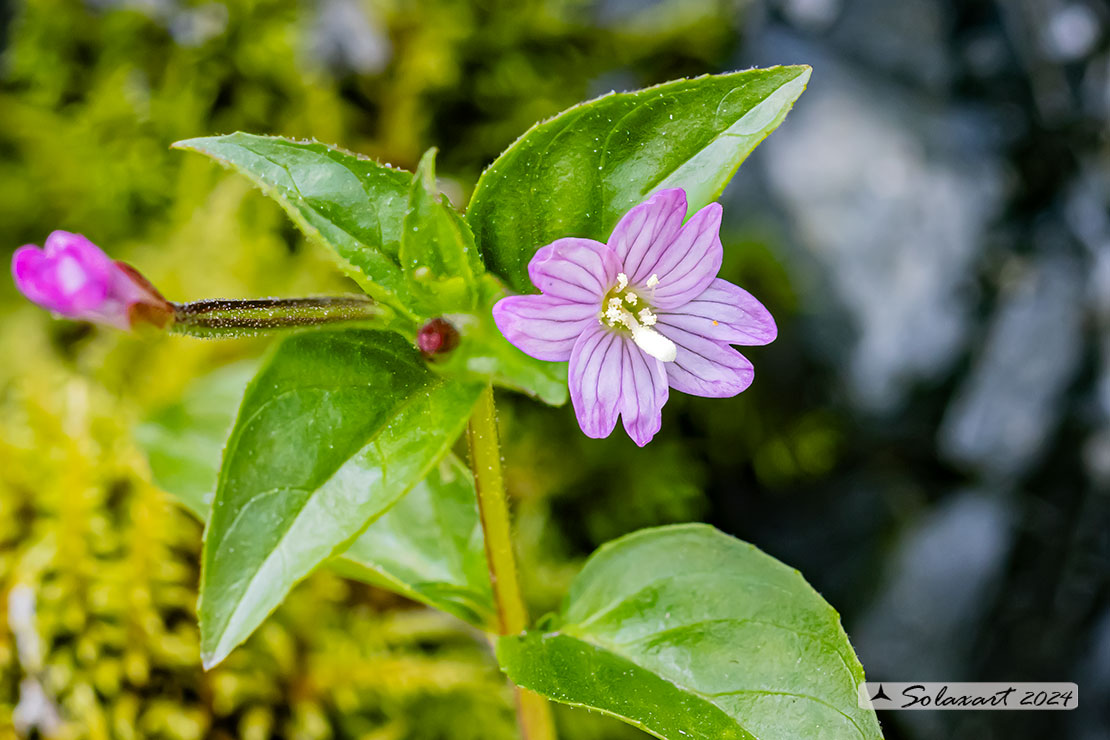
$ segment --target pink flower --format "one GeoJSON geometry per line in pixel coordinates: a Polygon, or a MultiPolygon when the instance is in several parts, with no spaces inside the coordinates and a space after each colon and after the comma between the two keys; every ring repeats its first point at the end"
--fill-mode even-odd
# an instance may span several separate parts
{"type": "Polygon", "coordinates": [[[16,249],[12,259],[12,272],[16,286],[31,301],[63,317],[106,324],[122,329],[130,329],[138,320],[163,326],[174,316],[172,307],[145,278],[125,263],[114,261],[84,236],[63,231],[55,231],[47,237],[44,250],[30,244],[16,249]]]}
{"type": "Polygon", "coordinates": [[[621,415],[626,432],[640,447],[648,443],[661,427],[661,411],[671,389],[704,397],[732,397],[750,386],[755,371],[749,361],[729,345],[764,345],[776,339],[777,325],[765,307],[745,290],[716,277],[724,257],[719,234],[722,209],[718,202],[705,206],[683,224],[687,208],[686,194],[681,188],[658,191],[648,201],[631,209],[614,228],[607,244],[584,238],[562,238],[538,250],[529,264],[530,279],[544,294],[506,297],[493,306],[495,324],[512,344],[538,360],[569,361],[569,390],[579,425],[588,437],[607,438],[621,415]]]}

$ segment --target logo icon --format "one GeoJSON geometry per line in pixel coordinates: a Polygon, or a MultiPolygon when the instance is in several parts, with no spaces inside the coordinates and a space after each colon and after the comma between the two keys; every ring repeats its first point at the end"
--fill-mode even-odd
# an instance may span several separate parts
{"type": "Polygon", "coordinates": [[[892,701],[890,697],[886,695],[882,684],[880,682],[878,690],[871,698],[873,702],[881,699],[888,701],[892,701]]]}

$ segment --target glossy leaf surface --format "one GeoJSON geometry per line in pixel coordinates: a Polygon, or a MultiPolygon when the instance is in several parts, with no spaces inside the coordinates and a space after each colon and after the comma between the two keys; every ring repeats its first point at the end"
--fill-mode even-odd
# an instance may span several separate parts
{"type": "Polygon", "coordinates": [[[721,738],[772,740],[819,737],[825,740],[882,738],[874,712],[857,705],[857,687],[865,676],[834,611],[795,571],[749,545],[706,525],[679,525],[640,531],[603,546],[590,559],[574,583],[559,616],[544,629],[499,639],[498,659],[513,682],[562,702],[591,708],[619,717],[665,740],[717,740],[721,738]]]}
{"type": "Polygon", "coordinates": [[[207,667],[215,664],[251,633],[281,601],[292,586],[324,560],[345,550],[367,525],[391,507],[441,459],[465,425],[481,387],[429,373],[418,353],[400,336],[385,332],[349,330],[300,334],[282,342],[248,387],[226,447],[204,545],[200,614],[202,656],[207,667]]]}
{"type": "Polygon", "coordinates": [[[519,292],[535,292],[527,276],[527,262],[538,248],[566,235],[606,240],[620,216],[658,189],[677,187],[686,189],[690,214],[717,198],[750,151],[780,124],[810,79],[809,66],[762,69],[676,81],[634,92],[612,94],[576,106],[526,132],[487,169],[476,186],[467,215],[486,265],[519,292]]]}
{"type": "Polygon", "coordinates": [[[299,142],[277,137],[259,136],[239,132],[222,136],[198,138],[177,142],[174,147],[202,153],[247,176],[268,195],[278,201],[306,235],[323,243],[332,249],[349,275],[372,296],[397,308],[406,309],[410,304],[405,278],[398,262],[402,226],[408,202],[411,175],[357,155],[314,142],[299,142]]]}
{"type": "MultiPolygon", "coordinates": [[[[347,577],[373,584],[450,613],[480,627],[491,624],[495,614],[485,560],[484,547],[472,475],[463,463],[449,453],[426,477],[355,540],[347,550],[332,561],[333,567],[347,577]]],[[[157,411],[136,430],[137,439],[147,453],[155,483],[201,520],[207,521],[217,481],[222,451],[248,382],[257,370],[257,362],[246,361],[218,370],[196,380],[180,400],[157,411]]]]}

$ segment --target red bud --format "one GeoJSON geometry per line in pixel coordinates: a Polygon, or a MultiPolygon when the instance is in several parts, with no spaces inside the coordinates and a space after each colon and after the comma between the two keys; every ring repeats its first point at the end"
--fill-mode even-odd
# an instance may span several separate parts
{"type": "Polygon", "coordinates": [[[450,322],[443,318],[436,318],[427,322],[418,332],[416,339],[416,344],[418,348],[426,358],[444,354],[451,351],[459,344],[459,334],[457,330],[450,322]]]}

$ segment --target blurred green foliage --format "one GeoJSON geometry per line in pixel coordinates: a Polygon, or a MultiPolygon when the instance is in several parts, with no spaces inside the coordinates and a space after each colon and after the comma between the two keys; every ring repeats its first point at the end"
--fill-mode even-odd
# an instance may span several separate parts
{"type": "Polygon", "coordinates": [[[0,447],[5,517],[0,518],[0,565],[6,597],[18,586],[31,586],[36,601],[32,641],[41,645],[42,661],[30,660],[35,650],[12,639],[27,633],[4,623],[0,643],[0,727],[10,725],[18,681],[38,680],[59,710],[61,721],[42,734],[60,738],[335,737],[468,737],[452,729],[456,711],[480,719],[469,737],[513,737],[509,694],[485,648],[462,623],[438,613],[410,608],[387,594],[322,573],[302,585],[286,607],[220,669],[204,674],[198,665],[198,638],[194,616],[200,527],[193,518],[146,482],[145,463],[138,454],[116,399],[93,382],[59,369],[11,385],[4,406],[4,437],[0,447]],[[441,701],[451,711],[424,712],[441,701]]]}
{"type": "MultiPolygon", "coordinates": [[[[232,0],[223,3],[29,0],[13,9],[0,62],[0,255],[60,228],[83,232],[114,256],[134,263],[172,300],[336,292],[354,289],[321,250],[306,244],[277,207],[203,158],[168,150],[173,140],[236,130],[317,138],[412,169],[427,146],[439,145],[441,184],[460,205],[483,167],[531,124],[592,95],[726,68],[735,43],[741,2],[676,0],[623,11],[618,19],[585,0],[455,2],[232,0]]],[[[191,378],[261,352],[266,339],[201,342],[180,337],[130,336],[55,320],[20,299],[7,279],[0,286],[0,603],[24,585],[36,596],[33,632],[43,656],[32,666],[0,608],[0,740],[12,737],[13,712],[30,679],[41,684],[60,721],[42,735],[60,738],[507,738],[515,735],[511,698],[482,639],[460,623],[325,571],[310,578],[247,645],[211,674],[201,672],[194,610],[201,531],[196,521],[153,487],[132,431],[145,415],[178,399],[191,378]]],[[[519,399],[506,404],[502,419],[528,594],[536,614],[556,607],[582,556],[601,542],[641,526],[698,519],[706,513],[707,466],[753,460],[762,482],[774,484],[824,472],[835,456],[838,431],[820,414],[766,423],[768,411],[746,401],[724,407],[676,397],[667,414],[682,423],[633,464],[628,439],[599,444],[581,437],[568,410],[553,411],[519,399]],[[705,445],[710,429],[729,443],[705,445]]],[[[724,268],[775,307],[793,305],[788,281],[757,237],[724,268]]],[[[558,718],[567,738],[630,737],[638,732],[597,716],[567,711],[558,718]]]]}

